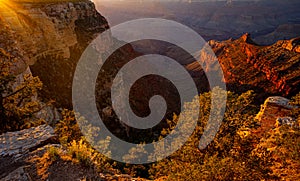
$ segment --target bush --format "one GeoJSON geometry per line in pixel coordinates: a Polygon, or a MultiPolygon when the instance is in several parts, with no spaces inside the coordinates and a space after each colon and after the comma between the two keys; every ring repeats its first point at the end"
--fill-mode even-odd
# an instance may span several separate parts
{"type": "MultiPolygon", "coordinates": [[[[23,81],[17,86],[14,85],[16,78],[12,73],[11,69],[12,69],[14,63],[14,59],[4,50],[0,48],[0,112],[0,133],[11,131],[15,131],[40,125],[45,123],[45,121],[38,118],[34,115],[44,108],[41,104],[36,97],[38,92],[42,87],[42,83],[38,77],[34,77],[30,74],[23,75],[23,81]]],[[[45,105],[48,106],[49,103],[45,105]]]]}
{"type": "Polygon", "coordinates": [[[60,159],[61,150],[60,149],[53,146],[50,146],[47,151],[49,156],[51,160],[52,161],[56,161],[59,157],[60,159]]]}
{"type": "MultiPolygon", "coordinates": [[[[253,142],[257,141],[256,136],[251,134],[250,130],[258,125],[257,124],[254,118],[257,111],[252,103],[255,96],[251,90],[243,94],[239,95],[227,91],[228,98],[225,115],[221,126],[213,141],[209,144],[207,148],[203,150],[199,150],[198,146],[200,138],[204,131],[204,128],[207,122],[210,111],[211,93],[205,93],[199,96],[200,104],[201,102],[200,113],[201,115],[198,121],[198,124],[192,136],[182,148],[167,158],[157,163],[154,163],[149,171],[152,179],[164,177],[170,180],[259,180],[268,178],[268,172],[267,168],[263,168],[263,161],[254,157],[251,152],[255,146],[253,142]]],[[[197,111],[193,105],[199,103],[199,101],[195,101],[188,105],[187,111],[180,114],[186,119],[191,119],[188,114],[192,111],[197,111]]],[[[163,131],[167,134],[171,129],[163,131]]],[[[176,120],[171,121],[176,123],[176,120]]]]}
{"type": "Polygon", "coordinates": [[[111,168],[111,166],[108,159],[104,156],[95,150],[87,143],[82,139],[78,141],[73,140],[68,147],[68,156],[69,154],[72,158],[77,160],[78,162],[87,167],[96,167],[101,170],[105,169],[106,168],[111,168]]]}
{"type": "Polygon", "coordinates": [[[70,111],[66,109],[65,108],[62,112],[62,120],[61,120],[57,123],[55,128],[55,132],[58,136],[60,143],[65,146],[69,144],[68,143],[72,142],[73,140],[78,141],[80,140],[82,135],[78,124],[77,123],[75,116],[74,111],[70,111]]]}

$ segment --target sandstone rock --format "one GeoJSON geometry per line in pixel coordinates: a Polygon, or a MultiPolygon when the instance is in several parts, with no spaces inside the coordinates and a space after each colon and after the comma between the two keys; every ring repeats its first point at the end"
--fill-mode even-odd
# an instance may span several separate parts
{"type": "Polygon", "coordinates": [[[0,135],[0,157],[13,156],[20,154],[23,154],[29,151],[37,148],[50,142],[54,140],[56,136],[55,137],[54,131],[52,127],[45,125],[44,125],[32,128],[23,130],[16,132],[10,132],[0,135]]]}
{"type": "Polygon", "coordinates": [[[53,125],[59,121],[62,117],[59,111],[60,109],[57,108],[51,105],[46,107],[44,103],[40,103],[43,105],[41,106],[45,106],[44,108],[34,115],[39,119],[45,120],[47,124],[52,125],[53,125]]]}
{"type": "MultiPolygon", "coordinates": [[[[293,51],[287,50],[285,47],[287,42],[294,46],[298,45],[296,39],[281,41],[269,46],[260,46],[255,44],[251,39],[247,33],[240,38],[236,40],[230,40],[218,42],[212,40],[210,43],[213,50],[217,56],[223,71],[228,90],[236,92],[243,92],[250,89],[259,92],[259,101],[263,101],[270,95],[288,96],[297,94],[300,90],[299,82],[297,77],[300,73],[300,69],[296,68],[298,66],[300,59],[300,53],[295,53],[295,46],[293,51]]],[[[214,65],[212,64],[207,66],[209,69],[214,70],[214,65]]]]}
{"type": "MultiPolygon", "coordinates": [[[[257,114],[256,119],[260,122],[261,126],[261,127],[258,132],[262,133],[271,129],[275,126],[277,121],[280,120],[287,120],[286,116],[287,118],[291,115],[293,107],[289,104],[289,100],[283,97],[276,96],[274,97],[269,97],[261,107],[261,111],[257,114]]],[[[289,120],[292,118],[288,118],[289,120]]]]}
{"type": "MultiPolygon", "coordinates": [[[[55,137],[54,131],[52,127],[45,125],[32,128],[14,132],[10,132],[0,135],[0,180],[10,181],[11,180],[16,181],[25,180],[32,180],[27,172],[27,168],[32,166],[30,160],[32,157],[41,156],[48,150],[49,146],[45,144],[56,142],[55,137]]],[[[52,145],[55,147],[59,147],[61,145],[52,145]]]]}
{"type": "Polygon", "coordinates": [[[265,106],[268,106],[269,105],[281,107],[285,109],[291,109],[294,107],[289,104],[290,100],[286,98],[278,96],[273,96],[275,97],[269,97],[265,102],[265,106]]]}
{"type": "Polygon", "coordinates": [[[251,44],[256,44],[252,39],[249,33],[246,33],[239,38],[244,42],[251,44]]]}
{"type": "Polygon", "coordinates": [[[290,40],[284,41],[282,46],[284,46],[282,47],[290,51],[294,51],[298,53],[300,53],[300,37],[296,38],[290,40]]]}
{"type": "MultiPolygon", "coordinates": [[[[79,58],[88,44],[102,32],[109,28],[108,21],[99,13],[98,13],[93,2],[83,0],[70,3],[68,2],[39,3],[23,1],[10,1],[10,7],[4,3],[3,7],[10,13],[4,13],[0,8],[0,47],[12,55],[16,63],[13,69],[15,74],[21,74],[30,66],[31,73],[35,76],[39,76],[44,85],[42,94],[45,100],[55,99],[57,107],[71,107],[70,100],[70,89],[72,82],[72,76],[79,58]]],[[[103,45],[110,45],[111,41],[109,38],[103,45]]]]}
{"type": "Polygon", "coordinates": [[[295,52],[300,53],[300,46],[296,46],[298,47],[295,47],[295,52]]]}

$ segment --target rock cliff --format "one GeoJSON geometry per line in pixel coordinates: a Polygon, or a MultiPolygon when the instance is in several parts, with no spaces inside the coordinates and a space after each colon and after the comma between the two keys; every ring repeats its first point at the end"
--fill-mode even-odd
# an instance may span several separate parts
{"type": "MultiPolygon", "coordinates": [[[[57,107],[72,108],[71,99],[72,79],[78,60],[89,43],[98,35],[109,28],[108,23],[104,17],[97,12],[92,2],[83,0],[70,3],[54,1],[49,3],[19,0],[0,1],[0,47],[10,53],[16,61],[13,71],[17,74],[22,73],[30,67],[32,74],[39,77],[44,84],[43,91],[40,96],[44,99],[55,99],[57,107]]],[[[217,56],[223,69],[228,89],[237,92],[243,92],[250,89],[255,90],[263,99],[270,95],[289,96],[299,92],[299,65],[300,61],[299,44],[299,38],[281,41],[269,46],[258,46],[251,38],[249,34],[245,34],[240,39],[223,41],[210,41],[209,43],[217,56]]],[[[97,100],[99,110],[111,110],[108,104],[110,97],[109,93],[112,77],[127,61],[140,55],[131,46],[127,46],[122,50],[118,51],[114,59],[107,65],[107,74],[98,79],[98,84],[106,87],[103,91],[101,86],[97,87],[102,93],[97,100]]],[[[148,99],[159,90],[164,90],[163,94],[170,100],[170,107],[176,107],[167,111],[171,116],[178,108],[176,96],[176,90],[166,91],[171,85],[166,81],[154,86],[151,90],[142,91],[143,85],[157,83],[158,78],[151,77],[131,92],[137,100],[133,102],[134,107],[141,116],[148,115],[149,111],[148,104],[148,99]]],[[[168,50],[169,46],[165,46],[158,52],[172,57],[176,56],[189,71],[197,84],[200,91],[208,91],[208,86],[203,69],[194,63],[186,62],[186,57],[180,57],[168,50]]],[[[103,42],[104,48],[118,42],[111,37],[108,37],[107,42],[103,42]]],[[[113,116],[109,122],[113,130],[117,130],[111,123],[116,120],[113,116]]],[[[213,65],[209,66],[210,62],[204,62],[213,70],[213,65]]],[[[161,45],[153,49],[161,49],[161,45]]]]}
{"type": "MultiPolygon", "coordinates": [[[[259,122],[261,126],[258,131],[259,132],[265,132],[270,130],[275,127],[275,125],[279,123],[284,124],[284,120],[292,120],[291,116],[293,107],[289,104],[290,100],[283,97],[277,96],[273,96],[275,97],[271,97],[267,98],[261,108],[260,112],[257,114],[256,118],[259,122]]],[[[286,123],[285,124],[289,124],[287,123],[286,123]]]]}
{"type": "MultiPolygon", "coordinates": [[[[63,149],[62,145],[56,144],[56,136],[52,127],[44,125],[37,127],[15,132],[11,132],[0,135],[0,181],[20,181],[43,180],[58,180],[56,181],[65,180],[137,180],[128,175],[122,174],[116,174],[112,172],[99,173],[99,171],[92,167],[86,167],[73,161],[60,159],[52,160],[49,156],[50,152],[50,148],[55,149],[63,149]]],[[[69,150],[62,150],[67,153],[69,150]]]]}
{"type": "MultiPolygon", "coordinates": [[[[49,3],[29,1],[16,1],[13,0],[1,2],[0,11],[0,48],[2,48],[14,56],[16,63],[13,71],[17,74],[21,73],[26,70],[29,65],[34,76],[39,76],[44,84],[43,97],[49,99],[55,98],[58,105],[61,106],[70,107],[70,97],[72,77],[76,64],[87,45],[100,33],[109,28],[106,19],[97,12],[93,3],[89,1],[84,0],[72,3],[56,1],[49,3]]],[[[109,40],[104,44],[109,45],[109,40]]]]}
{"type": "Polygon", "coordinates": [[[251,89],[255,90],[265,98],[268,95],[275,95],[288,96],[297,94],[300,90],[299,89],[300,80],[299,79],[300,71],[298,67],[300,62],[299,43],[299,38],[288,40],[283,40],[269,46],[259,46],[252,40],[249,34],[245,34],[241,38],[234,40],[230,39],[230,40],[220,42],[214,41],[209,42],[212,48],[216,54],[223,69],[227,86],[229,90],[240,92],[251,89]]]}
{"type": "MultiPolygon", "coordinates": [[[[24,168],[28,163],[26,165],[26,159],[28,159],[33,152],[42,148],[49,143],[55,143],[56,135],[55,137],[54,130],[49,126],[44,125],[37,127],[28,129],[16,132],[11,132],[0,135],[0,158],[1,162],[0,167],[0,176],[1,180],[29,180],[28,175],[25,175],[24,168]]],[[[46,149],[43,150],[46,151],[46,149]]]]}

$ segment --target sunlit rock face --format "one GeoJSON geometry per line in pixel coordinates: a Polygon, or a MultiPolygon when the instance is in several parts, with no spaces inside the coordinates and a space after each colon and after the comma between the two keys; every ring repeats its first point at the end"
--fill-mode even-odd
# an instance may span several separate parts
{"type": "Polygon", "coordinates": [[[300,70],[298,69],[300,61],[300,54],[298,50],[297,38],[290,40],[283,40],[269,46],[261,46],[256,44],[251,38],[249,34],[245,34],[240,38],[235,40],[231,39],[219,42],[217,41],[210,41],[209,43],[213,50],[217,56],[223,70],[227,87],[230,90],[236,92],[243,92],[250,89],[255,90],[260,95],[261,101],[271,95],[291,96],[296,94],[300,91],[299,86],[299,77],[300,70]]]}
{"type": "Polygon", "coordinates": [[[1,26],[5,29],[7,33],[6,37],[1,37],[3,38],[1,43],[8,43],[18,45],[18,49],[23,50],[23,56],[25,56],[27,65],[32,65],[41,57],[53,54],[54,55],[67,59],[71,57],[70,47],[74,46],[79,43],[79,39],[82,38],[77,36],[76,31],[82,31],[83,27],[87,33],[81,36],[86,36],[86,41],[87,41],[98,33],[108,28],[108,24],[104,18],[95,9],[93,3],[89,2],[67,3],[28,3],[8,2],[1,6],[2,9],[1,14],[1,26]],[[10,38],[4,41],[4,38],[10,38]],[[8,40],[13,39],[11,42],[8,40]]]}
{"type": "Polygon", "coordinates": [[[269,97],[264,103],[261,107],[261,111],[257,114],[256,118],[259,122],[261,126],[258,132],[261,133],[268,131],[275,127],[275,125],[279,123],[283,124],[286,122],[290,123],[293,119],[290,117],[292,112],[293,106],[289,105],[290,100],[283,97],[277,96],[273,96],[275,97],[269,97]]]}
{"type": "MultiPolygon", "coordinates": [[[[66,107],[70,107],[71,93],[71,85],[73,73],[77,63],[82,53],[89,43],[100,33],[109,28],[108,24],[104,17],[97,12],[93,3],[89,1],[85,1],[73,3],[60,2],[54,3],[45,3],[41,2],[25,3],[21,1],[9,1],[1,3],[0,18],[1,35],[0,38],[0,47],[12,54],[16,60],[14,71],[18,74],[25,71],[29,65],[34,76],[39,76],[44,84],[43,97],[47,99],[51,99],[55,98],[57,105],[66,107]]],[[[102,43],[106,46],[109,46],[111,42],[108,38],[108,42],[102,43]]]]}
{"type": "Polygon", "coordinates": [[[300,53],[300,37],[296,38],[295,38],[288,41],[283,41],[282,47],[290,51],[294,51],[295,52],[300,53]]]}

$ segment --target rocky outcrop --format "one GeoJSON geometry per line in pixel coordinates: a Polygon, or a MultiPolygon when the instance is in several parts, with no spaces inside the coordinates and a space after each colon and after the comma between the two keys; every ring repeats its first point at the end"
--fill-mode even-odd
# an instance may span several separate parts
{"type": "Polygon", "coordinates": [[[283,48],[284,48],[290,51],[296,51],[294,52],[300,53],[300,37],[296,38],[286,41],[283,41],[283,45],[282,43],[283,48]]]}
{"type": "MultiPolygon", "coordinates": [[[[54,123],[60,119],[58,108],[67,108],[72,109],[72,89],[73,75],[75,71],[77,63],[86,47],[101,33],[109,28],[108,23],[104,17],[96,10],[94,4],[90,1],[83,0],[70,3],[58,1],[49,3],[30,1],[16,1],[2,2],[0,8],[5,9],[8,13],[0,10],[0,47],[13,56],[16,61],[13,71],[21,77],[26,71],[40,78],[43,84],[43,88],[39,96],[42,102],[55,101],[54,107],[47,107],[37,114],[36,116],[45,120],[50,124],[54,123]]],[[[110,85],[118,70],[125,63],[139,55],[130,46],[127,46],[116,53],[107,67],[107,71],[106,75],[101,76],[101,80],[97,80],[99,85],[110,85]]],[[[97,100],[98,104],[105,104],[99,106],[101,110],[109,106],[104,103],[109,102],[110,86],[108,87],[101,87],[102,96],[97,100]]],[[[97,44],[97,48],[102,50],[113,45],[120,42],[108,35],[105,41],[97,44]]],[[[111,120],[109,122],[111,126],[115,120],[111,120]]],[[[116,125],[119,125],[118,120],[116,125]]]]}
{"type": "MultiPolygon", "coordinates": [[[[5,28],[6,34],[2,34],[1,47],[6,48],[8,52],[17,52],[11,54],[21,53],[20,59],[28,65],[32,65],[42,57],[53,55],[67,59],[71,58],[71,52],[70,48],[81,43],[76,33],[76,30],[85,27],[86,34],[80,36],[88,36],[85,38],[87,42],[91,35],[95,37],[98,33],[107,29],[108,28],[108,24],[104,18],[96,10],[93,3],[88,1],[85,1],[73,3],[62,3],[58,1],[57,3],[40,3],[38,2],[26,3],[26,1],[9,1],[11,2],[2,3],[0,14],[1,18],[1,28],[5,28]],[[16,46],[16,50],[13,50],[14,47],[9,46],[8,44],[16,46]],[[79,24],[79,22],[85,22],[84,24],[79,24]]],[[[23,71],[21,68],[19,71],[23,71]]]]}
{"type": "Polygon", "coordinates": [[[47,149],[47,144],[51,144],[56,142],[56,136],[52,127],[45,125],[40,126],[15,132],[10,132],[0,135],[0,180],[30,180],[29,176],[24,170],[28,164],[26,160],[30,157],[38,152],[44,153],[47,149]]]}
{"type": "Polygon", "coordinates": [[[52,127],[45,125],[41,126],[23,130],[16,132],[10,132],[0,135],[0,157],[11,156],[17,155],[19,154],[23,154],[39,147],[48,143],[54,142],[56,137],[54,133],[54,131],[52,127]]]}
{"type": "MultiPolygon", "coordinates": [[[[0,181],[21,181],[44,180],[87,180],[138,180],[128,175],[122,174],[118,174],[112,170],[108,170],[104,173],[99,173],[99,171],[93,167],[86,167],[79,163],[70,161],[71,160],[61,158],[53,159],[50,154],[50,148],[62,151],[61,155],[69,152],[60,145],[55,143],[55,135],[53,129],[49,126],[43,125],[38,127],[28,129],[20,131],[7,133],[0,135],[0,181]]],[[[141,181],[145,179],[137,179],[141,181]]]]}
{"type": "MultiPolygon", "coordinates": [[[[58,1],[49,3],[30,1],[9,1],[1,2],[0,11],[0,47],[10,53],[16,61],[14,69],[15,74],[19,74],[26,70],[29,65],[33,75],[40,77],[44,85],[42,97],[48,100],[55,99],[58,106],[70,107],[72,77],[77,63],[82,53],[88,44],[100,33],[109,28],[108,24],[104,17],[97,12],[93,3],[89,1],[82,0],[71,3],[58,1]]],[[[110,39],[103,43],[109,47],[110,39]]]]}
{"type": "Polygon", "coordinates": [[[278,95],[285,96],[294,95],[300,91],[299,86],[300,82],[298,77],[300,73],[300,69],[298,69],[300,62],[300,53],[298,52],[298,38],[286,41],[281,41],[269,46],[260,46],[255,43],[247,33],[240,38],[235,40],[230,39],[230,40],[220,42],[214,41],[210,41],[210,45],[216,54],[222,67],[227,85],[229,90],[237,92],[242,92],[246,90],[252,89],[260,94],[262,99],[269,95],[278,95]]]}
{"type": "Polygon", "coordinates": [[[261,107],[261,111],[257,114],[256,118],[259,122],[261,126],[258,131],[260,133],[271,130],[273,128],[277,125],[287,124],[288,125],[292,123],[293,118],[289,117],[292,113],[293,106],[289,105],[290,100],[283,97],[276,96],[274,97],[269,97],[264,103],[261,107]]]}

